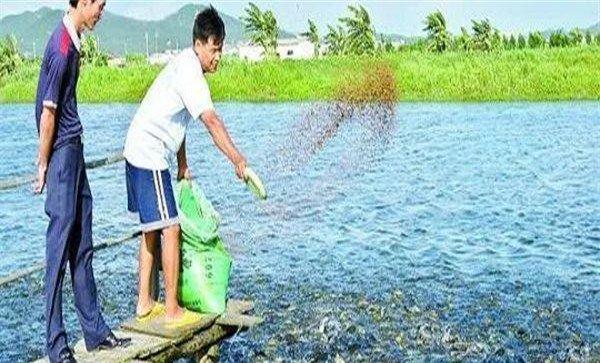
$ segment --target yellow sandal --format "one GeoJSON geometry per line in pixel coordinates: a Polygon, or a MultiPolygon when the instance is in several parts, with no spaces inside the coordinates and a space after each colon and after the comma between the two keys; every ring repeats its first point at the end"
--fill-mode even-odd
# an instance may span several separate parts
{"type": "Polygon", "coordinates": [[[164,314],[166,310],[165,306],[159,302],[155,302],[153,306],[149,311],[144,314],[138,315],[136,315],[136,321],[142,323],[147,322],[160,316],[164,314]]]}
{"type": "Polygon", "coordinates": [[[175,329],[195,324],[200,322],[202,317],[200,314],[184,309],[183,316],[175,320],[170,321],[166,321],[165,326],[170,329],[175,329]]]}

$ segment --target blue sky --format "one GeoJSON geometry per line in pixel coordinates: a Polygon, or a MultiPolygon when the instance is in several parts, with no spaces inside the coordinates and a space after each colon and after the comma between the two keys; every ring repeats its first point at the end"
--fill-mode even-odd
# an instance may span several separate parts
{"type": "MultiPolygon", "coordinates": [[[[339,17],[347,13],[346,7],[350,4],[361,4],[369,10],[377,31],[407,35],[422,35],[423,20],[427,13],[439,9],[445,14],[451,31],[456,32],[463,26],[469,26],[471,19],[489,18],[502,32],[512,33],[561,28],[586,27],[600,22],[600,0],[523,1],[517,0],[491,1],[487,0],[454,1],[348,1],[344,0],[330,1],[255,1],[262,9],[273,9],[281,27],[294,32],[304,31],[309,18],[315,21],[323,33],[327,24],[334,24],[339,17]]],[[[160,19],[193,1],[167,0],[135,0],[131,1],[117,0],[108,0],[107,7],[108,11],[141,19],[160,19]]],[[[0,0],[0,17],[46,6],[57,8],[66,8],[67,0],[40,1],[20,0],[0,0]]],[[[218,10],[239,18],[248,1],[213,1],[212,3],[218,10]]],[[[208,2],[197,2],[193,3],[207,4],[208,2]]]]}

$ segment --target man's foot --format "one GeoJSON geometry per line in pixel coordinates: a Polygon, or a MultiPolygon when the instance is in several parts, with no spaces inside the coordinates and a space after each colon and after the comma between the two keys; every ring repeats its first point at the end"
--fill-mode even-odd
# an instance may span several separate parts
{"type": "Polygon", "coordinates": [[[200,322],[202,317],[199,313],[192,312],[186,309],[181,309],[182,313],[175,316],[171,318],[167,316],[165,318],[165,324],[167,328],[171,329],[175,329],[187,326],[196,324],[200,322]]]}
{"type": "Polygon", "coordinates": [[[111,332],[110,332],[106,339],[99,344],[96,349],[101,350],[106,350],[113,349],[119,347],[126,347],[130,345],[131,343],[131,338],[118,338],[111,332]]]}
{"type": "Polygon", "coordinates": [[[67,347],[62,350],[59,354],[59,358],[58,363],[77,363],[73,355],[73,352],[67,347]]]}
{"type": "Polygon", "coordinates": [[[182,307],[177,304],[174,304],[176,305],[169,307],[167,304],[164,320],[167,321],[173,321],[182,318],[186,310],[186,309],[182,307]]]}
{"type": "Polygon", "coordinates": [[[139,298],[137,303],[136,310],[136,316],[140,316],[144,315],[152,310],[158,302],[152,299],[146,299],[142,302],[139,298]]]}
{"type": "Polygon", "coordinates": [[[149,321],[162,315],[166,312],[166,309],[164,305],[160,303],[154,301],[154,305],[150,308],[141,314],[139,313],[136,314],[136,321],[141,323],[149,321]]]}

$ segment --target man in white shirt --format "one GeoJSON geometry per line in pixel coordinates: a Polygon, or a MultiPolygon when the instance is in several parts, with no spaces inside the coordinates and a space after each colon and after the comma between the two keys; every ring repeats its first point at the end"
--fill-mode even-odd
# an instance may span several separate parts
{"type": "Polygon", "coordinates": [[[194,323],[199,316],[179,307],[177,296],[180,260],[179,256],[180,228],[169,170],[169,161],[177,154],[178,178],[192,178],[186,160],[185,134],[189,121],[200,118],[208,130],[215,144],[234,165],[237,176],[242,180],[246,164],[244,156],[236,149],[225,126],[215,111],[204,74],[216,71],[221,57],[225,34],[224,23],[215,9],[210,7],[196,15],[193,31],[193,46],[183,51],[163,69],[148,91],[132,121],[127,135],[124,152],[126,160],[126,173],[129,211],[139,214],[142,232],[142,240],[139,258],[139,275],[138,298],[136,311],[138,320],[143,321],[164,314],[169,325],[178,326],[194,323]],[[165,278],[166,306],[154,301],[151,292],[151,279],[152,269],[162,233],[162,265],[165,278]]]}

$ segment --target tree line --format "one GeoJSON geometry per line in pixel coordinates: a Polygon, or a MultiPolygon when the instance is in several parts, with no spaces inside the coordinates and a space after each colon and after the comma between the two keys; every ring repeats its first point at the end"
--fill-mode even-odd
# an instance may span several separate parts
{"type": "MultiPolygon", "coordinates": [[[[369,12],[361,5],[349,5],[347,15],[339,18],[337,24],[327,26],[326,31],[322,37],[317,26],[312,20],[308,19],[308,29],[301,34],[313,44],[315,55],[372,55],[377,53],[410,50],[418,50],[439,53],[450,51],[470,52],[475,51],[495,51],[530,48],[546,48],[600,45],[600,32],[592,34],[589,30],[584,33],[579,27],[567,32],[560,30],[552,31],[547,37],[537,30],[528,34],[503,34],[493,26],[489,19],[472,20],[470,29],[462,27],[456,36],[449,31],[445,16],[439,11],[432,12],[425,17],[423,30],[426,36],[408,44],[395,45],[388,37],[376,34],[369,12]]],[[[280,30],[275,14],[270,10],[263,10],[250,1],[241,18],[246,35],[252,43],[261,47],[266,58],[277,58],[277,47],[280,30]]],[[[0,40],[0,78],[12,73],[23,63],[24,57],[14,36],[8,36],[0,40]]],[[[82,51],[82,63],[97,66],[108,65],[109,55],[100,49],[98,38],[92,35],[83,38],[82,51]]]]}
{"type": "MultiPolygon", "coordinates": [[[[338,24],[328,25],[325,35],[321,39],[317,26],[309,18],[307,31],[301,34],[313,43],[315,55],[321,54],[321,48],[325,48],[324,55],[352,55],[373,54],[379,52],[401,51],[406,49],[423,50],[440,53],[447,51],[488,51],[533,48],[578,46],[587,45],[600,45],[600,33],[594,35],[589,30],[584,33],[581,29],[576,28],[567,33],[562,30],[553,31],[547,39],[540,31],[531,32],[527,36],[520,34],[504,35],[492,25],[489,19],[472,20],[470,31],[462,26],[459,35],[453,35],[448,29],[444,15],[439,10],[428,14],[424,21],[426,37],[419,39],[411,44],[404,44],[396,47],[391,40],[382,35],[378,37],[369,14],[363,6],[349,5],[348,10],[350,15],[338,19],[338,24]]],[[[279,31],[276,18],[271,10],[264,11],[251,2],[243,15],[244,28],[253,43],[262,47],[266,57],[275,56],[279,31]]]]}

